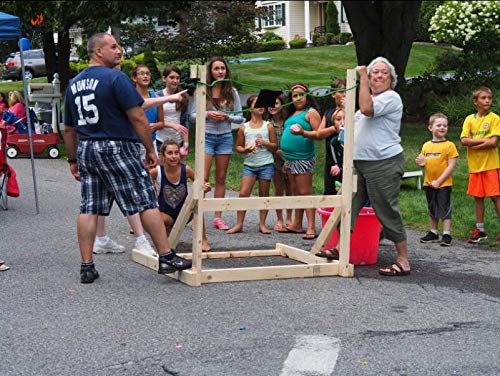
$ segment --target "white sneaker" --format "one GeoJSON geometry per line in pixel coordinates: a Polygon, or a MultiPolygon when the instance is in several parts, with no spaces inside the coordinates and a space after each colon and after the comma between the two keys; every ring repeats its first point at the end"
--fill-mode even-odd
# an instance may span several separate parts
{"type": "Polygon", "coordinates": [[[98,242],[97,239],[94,243],[93,252],[95,254],[116,253],[124,253],[125,251],[125,247],[121,245],[110,239],[109,239],[104,243],[98,242]]]}
{"type": "Polygon", "coordinates": [[[154,256],[157,256],[157,254],[155,250],[153,249],[148,240],[136,240],[134,247],[134,249],[136,249],[144,253],[150,254],[154,256]]]}

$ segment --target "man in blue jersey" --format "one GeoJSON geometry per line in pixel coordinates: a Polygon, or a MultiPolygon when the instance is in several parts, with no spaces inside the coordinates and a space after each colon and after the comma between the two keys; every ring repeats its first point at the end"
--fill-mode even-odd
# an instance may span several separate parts
{"type": "MultiPolygon", "coordinates": [[[[156,166],[158,161],[152,142],[147,119],[142,108],[143,100],[128,77],[123,73],[113,68],[121,62],[122,50],[112,35],[104,33],[97,33],[90,38],[87,47],[90,60],[89,67],[76,76],[67,88],[65,99],[65,133],[64,137],[71,174],[81,183],[81,194],[80,213],[77,223],[77,232],[82,260],[80,278],[82,283],[91,283],[100,276],[94,266],[92,251],[96,233],[98,215],[109,215],[113,201],[116,201],[124,215],[140,214],[142,223],[152,239],[159,256],[159,264],[158,273],[165,274],[190,268],[192,262],[176,255],[169,245],[165,228],[158,209],[152,182],[146,167],[139,157],[139,141],[146,147],[146,163],[149,168],[156,166]]],[[[172,96],[172,100],[179,101],[183,98],[181,92],[180,95],[172,96]]]]}

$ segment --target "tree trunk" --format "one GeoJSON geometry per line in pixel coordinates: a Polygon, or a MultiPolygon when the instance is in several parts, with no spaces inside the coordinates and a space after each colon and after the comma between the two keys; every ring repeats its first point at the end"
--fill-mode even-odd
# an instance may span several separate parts
{"type": "Polygon", "coordinates": [[[354,36],[358,65],[367,65],[375,58],[379,56],[385,57],[394,65],[401,83],[403,80],[418,22],[421,1],[343,1],[348,21],[354,36]]]}
{"type": "Polygon", "coordinates": [[[57,69],[56,52],[56,48],[53,37],[53,32],[49,29],[43,30],[42,35],[43,50],[44,52],[46,69],[47,73],[47,82],[50,83],[52,82],[54,73],[56,73],[57,69]]]}
{"type": "MultiPolygon", "coordinates": [[[[57,49],[58,53],[57,66],[57,70],[61,84],[61,92],[64,94],[69,83],[70,77],[69,61],[70,55],[71,41],[69,35],[69,26],[62,31],[58,32],[58,42],[57,49]]],[[[53,82],[51,78],[49,82],[53,82]]]]}

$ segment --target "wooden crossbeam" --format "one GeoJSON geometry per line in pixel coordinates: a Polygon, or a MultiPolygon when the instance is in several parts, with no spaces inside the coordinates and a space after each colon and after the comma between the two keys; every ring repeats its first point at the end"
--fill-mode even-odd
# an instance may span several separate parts
{"type": "Polygon", "coordinates": [[[260,197],[238,198],[225,198],[221,199],[207,198],[200,200],[200,206],[202,206],[204,211],[211,211],[258,210],[283,209],[288,209],[303,208],[301,209],[324,207],[336,207],[342,205],[342,196],[328,195],[330,196],[293,196],[293,198],[287,196],[279,197],[260,197]]]}

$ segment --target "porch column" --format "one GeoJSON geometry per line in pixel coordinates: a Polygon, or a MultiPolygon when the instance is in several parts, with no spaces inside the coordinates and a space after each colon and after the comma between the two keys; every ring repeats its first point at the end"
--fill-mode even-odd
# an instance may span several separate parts
{"type": "Polygon", "coordinates": [[[304,21],[305,29],[304,27],[305,35],[305,39],[306,37],[308,43],[311,43],[310,34],[310,9],[309,0],[305,0],[304,3],[304,21]]]}

